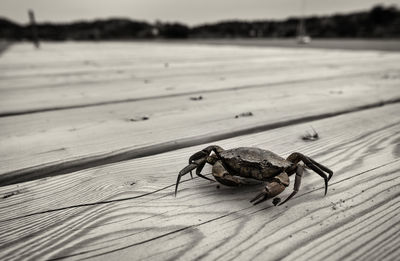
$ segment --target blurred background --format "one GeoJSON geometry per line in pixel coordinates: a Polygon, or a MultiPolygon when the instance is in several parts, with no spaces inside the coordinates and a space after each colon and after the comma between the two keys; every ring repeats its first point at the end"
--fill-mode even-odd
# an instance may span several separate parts
{"type": "Polygon", "coordinates": [[[383,38],[387,39],[400,37],[400,19],[399,0],[349,0],[331,1],[309,0],[286,0],[282,1],[272,0],[231,1],[225,0],[213,1],[209,0],[203,1],[172,0],[168,1],[145,0],[91,1],[56,1],[44,0],[26,1],[2,0],[0,4],[0,38],[19,41],[32,39],[36,33],[40,39],[54,41],[77,40],[116,40],[139,39],[184,39],[281,38],[291,38],[305,33],[313,38],[383,38]],[[36,20],[36,32],[32,34],[32,27],[36,20]],[[30,9],[34,18],[27,15],[30,9]]]}

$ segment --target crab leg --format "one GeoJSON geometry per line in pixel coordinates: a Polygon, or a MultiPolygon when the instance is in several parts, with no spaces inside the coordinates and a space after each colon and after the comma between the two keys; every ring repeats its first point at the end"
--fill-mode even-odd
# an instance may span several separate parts
{"type": "Polygon", "coordinates": [[[196,169],[196,175],[200,177],[214,182],[215,181],[205,176],[200,173],[204,166],[206,162],[206,159],[202,158],[204,159],[199,159],[194,161],[181,170],[178,175],[176,184],[175,189],[175,196],[176,196],[179,183],[182,177],[193,170],[194,169],[196,169]]]}
{"type": "MultiPolygon", "coordinates": [[[[195,153],[189,158],[189,164],[190,164],[197,160],[202,159],[207,159],[207,158],[213,150],[218,157],[219,157],[219,152],[223,151],[224,150],[220,147],[216,145],[212,145],[207,147],[202,150],[195,153]]],[[[201,165],[199,165],[199,169],[196,172],[197,175],[206,179],[210,180],[212,180],[200,174],[201,171],[204,166],[205,163],[201,165]]],[[[190,172],[191,177],[193,178],[192,173],[192,169],[190,172]]]]}
{"type": "Polygon", "coordinates": [[[325,182],[325,195],[327,194],[328,184],[329,179],[332,177],[333,173],[330,169],[318,163],[312,159],[300,153],[295,152],[290,155],[287,159],[287,160],[292,162],[296,164],[300,161],[304,162],[306,166],[315,172],[323,178],[325,182]],[[329,177],[324,173],[324,171],[328,173],[329,177]]]}
{"type": "Polygon", "coordinates": [[[295,180],[293,192],[281,203],[278,205],[282,205],[283,204],[292,198],[299,190],[301,183],[301,181],[304,169],[302,166],[297,166],[295,180]]]}
{"type": "Polygon", "coordinates": [[[201,170],[202,170],[206,162],[199,164],[196,170],[196,175],[202,178],[210,181],[215,182],[215,181],[201,174],[201,170]]]}
{"type": "Polygon", "coordinates": [[[192,171],[193,169],[197,168],[198,165],[194,163],[192,163],[190,164],[181,170],[178,175],[175,188],[175,196],[177,195],[177,191],[179,183],[181,179],[181,177],[192,171]]]}
{"type": "Polygon", "coordinates": [[[333,171],[321,164],[312,159],[313,158],[307,157],[311,162],[322,170],[328,173],[329,174],[328,178],[328,182],[330,180],[333,175],[333,171]]]}

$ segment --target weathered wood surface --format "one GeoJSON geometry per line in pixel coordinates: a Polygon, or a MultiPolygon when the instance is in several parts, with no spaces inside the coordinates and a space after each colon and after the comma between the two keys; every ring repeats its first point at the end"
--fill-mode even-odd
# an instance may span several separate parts
{"type": "Polygon", "coordinates": [[[33,52],[30,46],[18,45],[12,47],[14,51],[6,53],[0,62],[0,75],[2,96],[0,113],[12,113],[36,110],[126,101],[127,100],[195,92],[204,92],[212,90],[231,88],[245,88],[249,86],[314,79],[322,79],[350,75],[368,74],[378,72],[386,72],[398,66],[400,57],[399,53],[372,52],[368,51],[358,52],[344,51],[300,50],[272,48],[217,47],[189,45],[163,45],[120,43],[114,44],[110,47],[106,44],[96,46],[92,44],[77,46],[64,44],[60,46],[54,44],[44,48],[38,52],[33,52]],[[79,46],[83,51],[76,51],[79,46]]]}
{"type": "MultiPolygon", "coordinates": [[[[379,108],[221,141],[217,143],[227,148],[239,146],[256,146],[273,150],[285,156],[294,151],[301,151],[333,169],[335,173],[330,183],[328,196],[323,197],[323,180],[313,172],[305,175],[300,192],[285,206],[275,207],[269,202],[253,207],[248,201],[261,188],[252,186],[236,189],[223,187],[217,189],[215,184],[198,178],[182,183],[177,197],[173,197],[173,189],[178,169],[187,164],[187,157],[205,145],[188,148],[168,153],[86,170],[65,175],[1,188],[0,193],[9,196],[1,200],[1,260],[26,258],[61,259],[67,258],[71,260],[90,258],[109,260],[131,259],[140,260],[174,260],[179,257],[183,260],[203,258],[210,260],[222,259],[275,260],[283,258],[287,260],[355,259],[372,260],[392,260],[399,254],[397,234],[400,228],[398,216],[400,179],[398,175],[400,164],[399,158],[400,120],[398,116],[400,105],[391,105],[379,108]],[[319,132],[321,139],[314,142],[304,142],[298,137],[311,123],[319,132]]],[[[282,194],[283,198],[289,194],[290,188],[282,194]]]]}
{"type": "MultiPolygon", "coordinates": [[[[75,260],[79,259],[118,260],[234,260],[395,260],[399,254],[399,169],[400,53],[361,52],[220,46],[216,47],[193,45],[157,43],[86,43],[46,44],[37,53],[29,45],[13,45],[0,59],[0,177],[18,173],[30,181],[0,187],[0,260],[75,260]],[[300,192],[284,206],[274,207],[270,201],[253,207],[248,201],[262,188],[257,186],[232,189],[197,178],[185,180],[180,186],[177,198],[172,195],[178,171],[185,166],[190,155],[212,142],[224,147],[255,146],[271,150],[283,156],[298,150],[335,170],[327,196],[323,198],[323,180],[313,172],[305,175],[300,192]],[[305,143],[300,136],[312,127],[318,131],[320,140],[305,143]],[[251,117],[234,117],[245,112],[253,112],[251,117]],[[203,99],[194,101],[188,98],[202,95],[203,99]],[[146,157],[116,162],[141,155],[146,157]],[[75,163],[76,172],[66,166],[75,163]],[[140,120],[144,115],[150,119],[140,120]]],[[[284,199],[291,191],[291,187],[280,196],[284,199]]],[[[211,173],[208,166],[203,172],[211,173]]]]}
{"type": "MultiPolygon", "coordinates": [[[[211,47],[136,44],[132,46],[127,44],[115,45],[116,50],[104,47],[90,48],[82,47],[83,53],[76,53],[76,46],[65,46],[66,50],[61,53],[57,44],[36,52],[29,51],[27,46],[15,46],[15,51],[8,54],[0,62],[2,73],[1,106],[8,109],[16,107],[20,110],[35,109],[35,105],[55,107],[52,103],[66,102],[68,107],[76,104],[67,97],[80,94],[82,85],[90,89],[90,93],[111,104],[107,105],[53,111],[0,118],[0,174],[25,176],[39,169],[58,170],[79,160],[86,164],[96,159],[105,159],[120,155],[127,157],[144,147],[155,146],[149,150],[156,152],[161,145],[174,146],[188,140],[203,142],[251,128],[266,128],[280,122],[288,122],[298,119],[353,110],[366,105],[389,102],[400,99],[400,55],[387,53],[307,50],[220,47],[216,49],[211,47]],[[123,70],[131,73],[140,74],[151,82],[142,89],[143,82],[114,78],[113,70],[123,70]],[[63,91],[65,99],[44,93],[42,85],[44,81],[54,89],[63,91]],[[131,102],[113,104],[113,94],[139,100],[131,102]],[[16,63],[22,54],[38,63],[16,63]],[[254,117],[235,118],[239,113],[252,112],[254,117]],[[94,79],[96,87],[86,83],[82,77],[94,79]],[[24,80],[26,86],[18,86],[12,82],[24,80]],[[131,94],[120,86],[128,82],[131,94]],[[60,78],[61,86],[57,86],[52,78],[60,78]],[[204,97],[199,101],[191,101],[189,97],[204,97]],[[100,65],[88,69],[87,63],[100,65]],[[30,90],[35,93],[34,98],[26,93],[30,90]],[[141,121],[141,117],[149,117],[147,121],[141,121]],[[172,91],[173,96],[163,97],[172,91]],[[169,61],[167,69],[163,61],[169,61]],[[134,53],[129,48],[138,48],[134,53]],[[12,91],[16,96],[7,96],[12,91]],[[100,52],[102,48],[111,52],[100,52]],[[111,77],[110,81],[105,81],[105,77],[111,77]],[[193,90],[200,93],[190,95],[193,90]]],[[[78,103],[89,104],[94,101],[84,95],[78,99],[78,103]]]]}

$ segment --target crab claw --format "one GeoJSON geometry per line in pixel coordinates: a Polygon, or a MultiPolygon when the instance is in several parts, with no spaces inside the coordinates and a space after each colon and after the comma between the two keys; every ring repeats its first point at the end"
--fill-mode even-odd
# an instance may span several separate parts
{"type": "Polygon", "coordinates": [[[255,202],[252,204],[256,205],[260,203],[276,196],[282,192],[285,188],[285,185],[284,185],[279,182],[275,181],[271,182],[268,182],[262,192],[258,194],[258,195],[254,198],[249,202],[255,202]]]}

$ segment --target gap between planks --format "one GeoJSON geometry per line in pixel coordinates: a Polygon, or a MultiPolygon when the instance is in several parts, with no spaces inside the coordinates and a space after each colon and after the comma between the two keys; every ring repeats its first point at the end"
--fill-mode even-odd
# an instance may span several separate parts
{"type": "Polygon", "coordinates": [[[76,159],[59,162],[54,162],[5,173],[0,176],[0,186],[5,186],[38,179],[46,177],[61,175],[80,170],[127,160],[149,156],[188,147],[207,143],[230,138],[274,129],[328,118],[380,107],[385,105],[399,103],[400,97],[377,102],[337,111],[313,115],[284,121],[265,124],[244,128],[234,131],[223,131],[212,135],[191,137],[187,138],[179,139],[133,149],[129,148],[93,156],[84,157],[76,159]]]}
{"type": "MultiPolygon", "coordinates": [[[[289,81],[273,82],[238,86],[228,87],[216,89],[202,90],[198,90],[186,92],[182,92],[169,94],[147,96],[135,98],[121,99],[112,100],[108,101],[102,101],[89,103],[87,102],[73,105],[57,106],[21,110],[7,111],[0,112],[0,118],[5,117],[9,117],[30,114],[64,110],[75,109],[108,105],[124,103],[128,103],[142,101],[158,99],[163,99],[195,95],[204,95],[208,94],[225,92],[230,91],[236,91],[246,89],[253,89],[269,87],[274,86],[279,86],[291,84],[308,83],[312,82],[325,81],[337,79],[338,75],[333,75],[335,76],[298,79],[289,81]]],[[[360,76],[370,75],[371,72],[359,72],[340,76],[342,79],[355,77],[360,76]]],[[[381,72],[373,71],[374,74],[379,74],[381,72]]]]}

